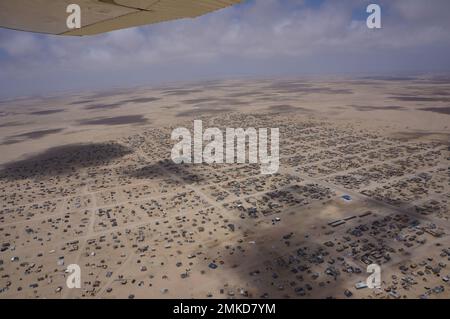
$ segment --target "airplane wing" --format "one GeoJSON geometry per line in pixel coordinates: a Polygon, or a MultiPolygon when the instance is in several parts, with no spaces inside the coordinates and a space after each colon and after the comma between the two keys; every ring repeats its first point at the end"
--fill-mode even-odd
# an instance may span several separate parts
{"type": "Polygon", "coordinates": [[[0,0],[0,27],[42,33],[73,36],[92,35],[115,30],[166,21],[185,18],[192,18],[239,3],[242,0],[0,0]],[[78,4],[81,9],[81,29],[69,29],[66,22],[69,15],[66,11],[69,4],[78,4]]]}

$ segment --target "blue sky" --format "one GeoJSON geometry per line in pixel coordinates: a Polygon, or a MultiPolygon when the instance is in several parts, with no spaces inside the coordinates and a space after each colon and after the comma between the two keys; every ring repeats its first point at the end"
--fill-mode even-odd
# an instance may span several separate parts
{"type": "Polygon", "coordinates": [[[191,20],[176,21],[118,31],[96,36],[79,38],[50,36],[0,29],[0,98],[29,95],[52,94],[62,91],[79,91],[143,85],[156,85],[173,82],[247,76],[253,77],[358,74],[447,73],[450,69],[450,4],[449,0],[385,0],[381,1],[349,0],[249,0],[240,5],[191,20]],[[370,30],[365,26],[366,8],[370,2],[381,4],[383,11],[383,30],[370,30]]]}

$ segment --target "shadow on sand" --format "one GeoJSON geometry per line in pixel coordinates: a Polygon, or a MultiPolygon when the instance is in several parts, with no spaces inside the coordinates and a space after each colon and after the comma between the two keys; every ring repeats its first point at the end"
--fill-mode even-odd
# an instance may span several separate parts
{"type": "Polygon", "coordinates": [[[10,180],[18,180],[46,176],[54,176],[68,174],[77,174],[79,169],[89,167],[105,165],[109,164],[113,160],[118,159],[132,153],[132,150],[119,144],[110,142],[112,143],[80,144],[74,144],[50,148],[41,153],[30,156],[22,160],[12,162],[2,165],[0,172],[0,178],[10,180]]]}

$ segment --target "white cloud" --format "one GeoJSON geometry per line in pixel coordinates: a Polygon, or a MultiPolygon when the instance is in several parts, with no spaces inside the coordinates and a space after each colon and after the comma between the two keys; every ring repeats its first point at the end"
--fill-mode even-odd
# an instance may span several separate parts
{"type": "MultiPolygon", "coordinates": [[[[380,1],[383,8],[383,30],[368,30],[364,20],[352,18],[355,12],[364,17],[367,1],[354,0],[338,1],[327,0],[319,7],[302,6],[303,1],[257,0],[241,7],[224,10],[193,20],[174,21],[146,27],[123,30],[93,37],[73,38],[36,35],[22,32],[0,31],[0,67],[3,71],[0,78],[3,87],[11,87],[11,78],[16,79],[15,85],[22,84],[22,90],[27,91],[27,79],[51,78],[47,88],[43,80],[40,89],[48,91],[74,86],[74,79],[85,77],[84,85],[107,83],[111,75],[122,76],[124,86],[129,78],[177,80],[180,74],[184,76],[235,74],[262,74],[261,65],[266,66],[267,72],[275,72],[276,68],[292,70],[324,73],[327,69],[313,68],[317,65],[327,65],[330,72],[348,70],[364,72],[373,69],[373,65],[364,70],[365,61],[373,61],[378,56],[384,56],[384,70],[397,71],[399,56],[404,56],[402,66],[405,71],[415,71],[419,65],[416,57],[409,59],[412,54],[450,55],[450,20],[446,15],[450,10],[450,2],[446,0],[404,0],[380,1]]],[[[430,61],[430,66],[424,57],[419,67],[433,69],[439,63],[448,70],[450,61],[430,61]]],[[[37,90],[40,86],[32,86],[37,90]]]]}

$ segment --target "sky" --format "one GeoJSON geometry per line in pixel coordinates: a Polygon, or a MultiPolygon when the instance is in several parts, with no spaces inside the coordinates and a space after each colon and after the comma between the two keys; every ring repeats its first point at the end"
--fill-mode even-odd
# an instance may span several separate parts
{"type": "Polygon", "coordinates": [[[298,77],[316,75],[358,75],[441,74],[450,72],[450,0],[269,0],[244,0],[242,4],[194,19],[187,19],[116,31],[91,37],[68,37],[44,35],[4,29],[0,29],[0,98],[35,95],[55,94],[59,92],[72,92],[144,85],[158,85],[167,83],[241,77],[298,77]],[[382,9],[382,29],[368,29],[366,25],[368,3],[378,3],[382,9]]]}

